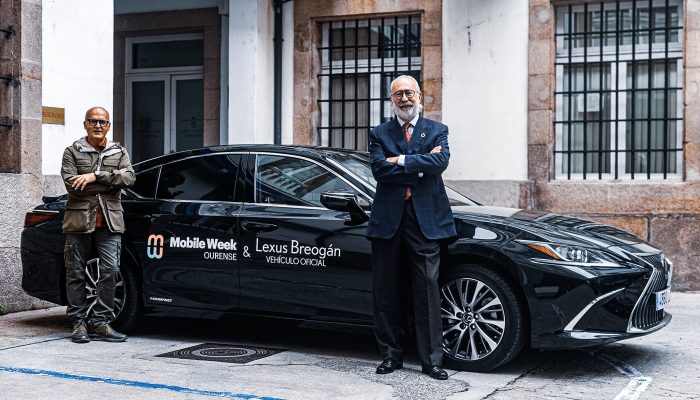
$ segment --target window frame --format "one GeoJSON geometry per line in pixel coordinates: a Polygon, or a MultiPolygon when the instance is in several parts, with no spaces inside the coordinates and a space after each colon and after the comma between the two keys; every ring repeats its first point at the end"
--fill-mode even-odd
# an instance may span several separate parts
{"type": "Polygon", "coordinates": [[[381,116],[393,117],[390,96],[382,97],[383,79],[402,74],[409,74],[420,77],[423,70],[423,22],[421,13],[370,16],[369,17],[319,21],[320,40],[317,49],[320,61],[319,71],[316,75],[318,81],[319,93],[317,101],[319,113],[319,124],[315,129],[320,137],[320,146],[368,151],[359,145],[360,131],[365,128],[368,135],[371,128],[384,122],[381,116]],[[404,25],[402,19],[409,27],[409,34],[414,33],[412,26],[417,25],[417,42],[393,42],[383,43],[379,37],[375,43],[372,39],[372,28],[377,21],[381,22],[381,35],[387,25],[393,27],[404,25]],[[331,32],[338,23],[342,24],[342,29],[355,29],[355,44],[347,48],[355,51],[355,58],[345,58],[346,45],[331,47],[331,32]],[[355,79],[354,99],[345,99],[343,81],[343,95],[339,98],[334,98],[332,87],[334,78],[347,79],[355,79]],[[353,125],[345,125],[345,105],[349,102],[355,103],[355,116],[353,125]],[[367,127],[358,123],[358,102],[367,102],[367,127]],[[357,78],[366,76],[368,88],[367,97],[357,98],[358,86],[357,78]],[[341,104],[343,120],[338,126],[333,124],[333,107],[336,103],[341,104]],[[395,56],[379,57],[387,48],[392,51],[408,50],[409,55],[401,57],[395,56]],[[354,147],[350,147],[345,144],[345,130],[354,130],[354,147]],[[358,33],[362,28],[369,32],[366,44],[359,45],[358,33]],[[343,51],[342,59],[333,61],[332,52],[336,49],[343,51]],[[340,131],[341,143],[333,143],[334,131],[340,131]],[[366,48],[368,58],[359,58],[359,51],[366,48]],[[374,49],[377,53],[378,58],[370,58],[374,49]],[[409,53],[417,49],[418,55],[413,56],[409,53]]]}
{"type": "MultiPolygon", "coordinates": [[[[207,154],[201,154],[193,155],[166,162],[139,172],[139,173],[148,171],[156,168],[160,168],[156,184],[155,193],[156,197],[149,199],[154,199],[159,201],[170,202],[195,203],[215,203],[238,204],[244,204],[244,201],[209,200],[197,200],[175,199],[166,199],[157,197],[159,187],[162,174],[163,168],[168,165],[188,160],[195,158],[199,158],[213,156],[219,156],[242,155],[241,159],[241,163],[239,166],[239,172],[244,168],[245,156],[249,154],[249,152],[241,151],[228,151],[226,152],[218,152],[207,154]]],[[[234,198],[238,189],[234,187],[234,198]]],[[[146,199],[150,198],[144,198],[139,196],[139,198],[146,199]]],[[[136,194],[135,192],[131,191],[131,192],[136,194]]]]}
{"type": "Polygon", "coordinates": [[[191,40],[200,40],[204,43],[204,33],[189,33],[187,34],[173,34],[145,36],[130,36],[125,38],[125,73],[131,75],[137,74],[172,73],[204,73],[204,64],[205,56],[203,54],[202,65],[196,66],[167,67],[147,68],[133,68],[133,44],[144,43],[152,43],[191,40]]]}
{"type": "MultiPolygon", "coordinates": [[[[621,31],[627,31],[618,26],[621,19],[617,14],[615,30],[603,30],[605,19],[601,18],[601,29],[569,34],[564,29],[564,21],[570,13],[600,11],[602,6],[603,11],[632,9],[635,4],[637,9],[650,10],[650,0],[623,1],[601,1],[591,4],[562,5],[555,8],[555,34],[554,41],[555,51],[554,74],[555,78],[554,103],[554,179],[576,181],[590,180],[601,181],[683,181],[683,141],[684,35],[683,17],[685,12],[682,0],[651,0],[651,7],[678,7],[678,25],[667,24],[664,28],[632,28],[632,44],[623,45],[619,43],[621,31]],[[674,97],[671,92],[675,91],[676,114],[662,116],[663,122],[676,121],[674,146],[665,150],[669,153],[676,152],[675,172],[634,172],[634,165],[626,172],[629,149],[627,145],[627,123],[649,124],[655,118],[650,116],[633,118],[627,116],[627,94],[650,93],[663,90],[666,102],[674,97]],[[627,73],[633,63],[646,62],[651,68],[656,60],[676,62],[676,84],[657,88],[627,88],[627,73]],[[570,129],[576,123],[583,123],[586,130],[586,122],[609,126],[610,137],[609,150],[574,150],[571,142],[567,150],[563,146],[563,137],[566,125],[570,129]],[[564,119],[564,96],[610,94],[610,117],[578,120],[572,119],[572,110],[568,107],[569,119],[564,119]],[[595,68],[610,66],[610,84],[608,88],[574,90],[570,87],[564,92],[564,69],[568,66],[585,65],[595,68]],[[584,158],[591,154],[598,154],[602,157],[609,156],[610,172],[577,172],[565,171],[564,154],[571,158],[576,154],[582,154],[584,158]],[[599,35],[599,40],[610,34],[614,35],[615,44],[573,48],[570,39],[568,48],[562,47],[566,37],[580,35],[586,40],[592,36],[599,35]],[[653,32],[658,29],[662,32],[678,30],[678,41],[659,43],[633,43],[641,32],[653,32]]],[[[665,149],[654,149],[649,144],[643,149],[633,149],[634,153],[657,153],[665,149]]],[[[584,68],[584,73],[591,72],[584,68]]],[[[648,74],[653,74],[650,67],[648,74]]]]}
{"type": "Polygon", "coordinates": [[[266,206],[306,209],[313,209],[331,211],[325,207],[292,205],[280,203],[262,203],[258,201],[258,176],[259,156],[261,155],[281,157],[287,157],[299,159],[307,161],[317,165],[344,182],[354,190],[356,191],[359,196],[371,206],[372,202],[372,198],[364,191],[344,177],[322,163],[311,158],[299,155],[261,151],[259,152],[251,152],[249,156],[254,157],[253,186],[253,203],[245,203],[261,206],[266,206]]]}

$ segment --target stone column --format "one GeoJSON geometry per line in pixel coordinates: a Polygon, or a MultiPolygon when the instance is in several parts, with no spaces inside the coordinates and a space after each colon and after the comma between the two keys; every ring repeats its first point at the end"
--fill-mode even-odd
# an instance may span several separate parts
{"type": "Polygon", "coordinates": [[[26,295],[21,288],[20,237],[26,212],[41,201],[43,179],[41,171],[42,138],[41,133],[41,76],[42,72],[41,57],[41,0],[0,0],[0,29],[12,29],[11,35],[0,32],[0,76],[11,76],[13,81],[0,80],[0,122],[11,126],[0,126],[0,277],[0,313],[17,311],[45,305],[45,303],[26,295]]]}

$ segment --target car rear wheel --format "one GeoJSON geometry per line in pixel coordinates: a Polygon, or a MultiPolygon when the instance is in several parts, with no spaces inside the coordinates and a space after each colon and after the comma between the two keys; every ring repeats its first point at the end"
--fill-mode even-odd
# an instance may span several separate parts
{"type": "Polygon", "coordinates": [[[512,287],[496,272],[484,266],[473,264],[453,266],[440,275],[442,301],[443,349],[447,364],[461,370],[480,372],[488,371],[503,365],[513,359],[521,350],[525,342],[524,305],[520,303],[512,287]]]}
{"type": "MultiPolygon", "coordinates": [[[[133,272],[134,268],[122,258],[120,269],[115,278],[114,318],[110,323],[117,331],[128,332],[133,331],[137,326],[141,316],[142,308],[140,290],[140,283],[133,272]]],[[[94,306],[97,301],[97,283],[100,277],[99,266],[99,259],[95,258],[88,261],[86,267],[86,278],[87,300],[89,304],[88,315],[90,315],[94,306]]]]}

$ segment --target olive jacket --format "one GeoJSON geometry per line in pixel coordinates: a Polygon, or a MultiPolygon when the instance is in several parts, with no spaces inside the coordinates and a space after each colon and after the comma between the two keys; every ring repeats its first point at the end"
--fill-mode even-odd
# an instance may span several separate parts
{"type": "Polygon", "coordinates": [[[98,207],[102,209],[107,226],[110,231],[116,233],[123,233],[125,229],[121,199],[121,189],[133,185],[135,181],[135,176],[127,150],[115,142],[109,142],[100,153],[87,141],[87,137],[83,137],[65,149],[62,160],[61,175],[68,193],[68,197],[63,224],[63,233],[89,233],[95,230],[98,207]],[[94,171],[97,181],[87,184],[83,190],[74,189],[71,185],[73,177],[94,171]]]}

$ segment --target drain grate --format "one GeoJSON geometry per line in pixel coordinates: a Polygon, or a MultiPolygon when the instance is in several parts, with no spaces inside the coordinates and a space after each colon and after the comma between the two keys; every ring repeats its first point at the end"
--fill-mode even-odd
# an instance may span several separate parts
{"type": "Polygon", "coordinates": [[[288,350],[286,349],[281,349],[230,344],[206,343],[202,344],[170,352],[158,355],[156,357],[162,357],[183,359],[198,360],[222,362],[243,364],[270,356],[288,350]]]}

